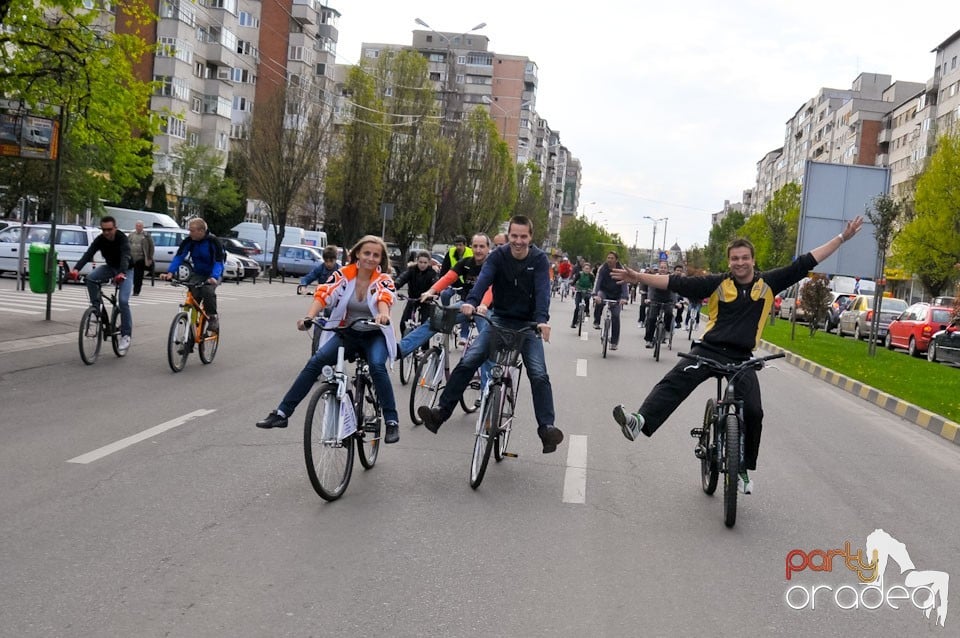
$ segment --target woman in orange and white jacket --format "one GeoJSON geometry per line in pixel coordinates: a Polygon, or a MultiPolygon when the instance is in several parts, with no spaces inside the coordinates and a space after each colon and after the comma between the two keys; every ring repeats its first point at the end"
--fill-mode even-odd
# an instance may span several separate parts
{"type": "MultiPolygon", "coordinates": [[[[344,332],[324,332],[317,351],[300,373],[276,409],[255,425],[262,428],[286,427],[287,421],[299,403],[306,397],[325,365],[335,365],[340,344],[345,346],[347,356],[361,349],[370,367],[371,375],[386,423],[384,443],[393,443],[399,440],[398,415],[391,382],[387,369],[387,362],[395,359],[396,341],[393,327],[389,325],[390,309],[395,299],[395,286],[389,273],[389,263],[386,245],[380,237],[368,235],[360,239],[349,252],[350,263],[333,274],[330,282],[318,286],[306,318],[314,319],[327,307],[333,307],[328,321],[340,326],[347,325],[360,318],[367,318],[378,326],[360,324],[344,332]]],[[[306,320],[298,320],[298,329],[307,330],[306,320]]]]}

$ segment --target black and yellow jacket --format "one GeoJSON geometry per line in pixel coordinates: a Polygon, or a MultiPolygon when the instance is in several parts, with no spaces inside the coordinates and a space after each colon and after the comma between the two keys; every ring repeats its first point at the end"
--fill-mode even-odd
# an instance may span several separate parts
{"type": "Polygon", "coordinates": [[[708,298],[705,308],[708,319],[702,339],[703,344],[735,357],[749,358],[758,345],[776,294],[802,279],[818,264],[811,254],[807,252],[788,266],[763,272],[756,272],[752,282],[738,285],[731,273],[691,277],[671,274],[669,278],[668,289],[688,298],[708,298]]]}

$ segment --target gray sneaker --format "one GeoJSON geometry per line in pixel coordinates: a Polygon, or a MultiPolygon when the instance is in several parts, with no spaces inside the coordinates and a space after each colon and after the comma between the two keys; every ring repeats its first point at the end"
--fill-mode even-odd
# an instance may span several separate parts
{"type": "Polygon", "coordinates": [[[627,413],[623,405],[618,405],[613,410],[613,416],[615,420],[621,428],[623,434],[629,441],[635,441],[639,436],[644,423],[644,419],[642,415],[638,413],[627,413]]]}
{"type": "Polygon", "coordinates": [[[746,495],[747,494],[752,494],[755,486],[754,481],[749,478],[747,471],[739,472],[738,479],[738,487],[739,491],[746,495]]]}

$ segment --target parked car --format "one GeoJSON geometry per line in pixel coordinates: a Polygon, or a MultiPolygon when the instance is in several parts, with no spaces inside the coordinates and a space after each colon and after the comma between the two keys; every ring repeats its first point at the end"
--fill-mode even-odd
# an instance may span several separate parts
{"type": "Polygon", "coordinates": [[[928,303],[918,303],[910,306],[896,319],[890,323],[885,340],[885,344],[888,349],[901,348],[906,348],[911,356],[921,356],[927,349],[933,334],[946,328],[951,320],[952,308],[943,306],[933,306],[928,303]]]}
{"type": "Polygon", "coordinates": [[[227,254],[232,256],[239,262],[241,270],[239,278],[244,279],[254,279],[260,274],[260,266],[253,258],[228,252],[227,254]]]}
{"type": "Polygon", "coordinates": [[[250,257],[256,260],[262,252],[260,245],[253,241],[248,239],[235,238],[229,237],[217,237],[226,251],[237,255],[250,257]]]}
{"type": "MultiPolygon", "coordinates": [[[[840,314],[838,326],[838,335],[843,336],[849,334],[859,339],[865,339],[869,337],[871,323],[874,316],[874,296],[860,294],[851,302],[849,307],[840,314]]],[[[880,314],[877,335],[877,339],[884,339],[886,335],[889,324],[903,312],[909,306],[904,299],[884,297],[880,305],[880,314]]]]}
{"type": "Polygon", "coordinates": [[[931,362],[951,362],[960,365],[960,318],[954,318],[947,328],[934,334],[932,337],[927,350],[927,359],[931,362]]]}
{"type": "Polygon", "coordinates": [[[942,306],[953,307],[956,302],[956,297],[950,296],[940,296],[933,299],[933,305],[942,306]]]}
{"type": "MultiPolygon", "coordinates": [[[[13,225],[0,230],[0,273],[7,272],[17,273],[21,259],[26,265],[30,243],[49,244],[51,226],[47,224],[29,224],[25,226],[13,225]],[[24,254],[20,254],[21,232],[26,232],[24,254]]],[[[58,260],[65,262],[68,270],[81,258],[95,238],[100,234],[100,228],[92,226],[68,225],[57,225],[56,230],[56,237],[54,245],[58,260]]],[[[103,261],[99,252],[94,255],[94,260],[83,268],[82,274],[87,274],[103,261]]]]}
{"type": "Polygon", "coordinates": [[[784,291],[780,293],[781,301],[778,312],[780,318],[789,320],[792,312],[796,314],[796,321],[804,321],[804,311],[800,302],[800,289],[809,278],[805,278],[801,281],[794,284],[784,291]]]}
{"type": "Polygon", "coordinates": [[[857,296],[853,294],[845,293],[831,292],[832,299],[822,326],[823,331],[829,333],[836,329],[838,325],[840,315],[857,296]]]}
{"type": "Polygon", "coordinates": [[[154,253],[154,272],[158,273],[162,273],[167,271],[183,239],[189,236],[189,230],[180,228],[152,228],[145,231],[153,238],[155,248],[154,253]]]}
{"type": "Polygon", "coordinates": [[[243,267],[237,255],[230,253],[226,253],[226,258],[222,278],[224,280],[238,280],[243,278],[243,267]]]}
{"type": "MultiPolygon", "coordinates": [[[[314,266],[322,261],[321,251],[313,247],[298,245],[281,245],[278,255],[277,267],[280,272],[288,275],[302,276],[310,272],[314,266]]],[[[268,252],[263,255],[263,263],[265,268],[271,265],[273,257],[272,252],[268,252]]]]}

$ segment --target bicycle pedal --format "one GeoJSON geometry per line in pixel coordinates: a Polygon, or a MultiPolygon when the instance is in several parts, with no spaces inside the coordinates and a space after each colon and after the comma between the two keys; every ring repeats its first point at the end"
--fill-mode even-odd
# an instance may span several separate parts
{"type": "Polygon", "coordinates": [[[702,437],[704,433],[704,429],[702,428],[694,428],[690,430],[690,436],[694,438],[698,438],[702,437]]]}
{"type": "Polygon", "coordinates": [[[513,458],[518,458],[519,454],[512,452],[505,452],[501,455],[504,457],[513,458]]]}
{"type": "Polygon", "coordinates": [[[702,446],[699,445],[695,447],[694,453],[697,458],[702,460],[707,458],[706,449],[702,446]]]}

